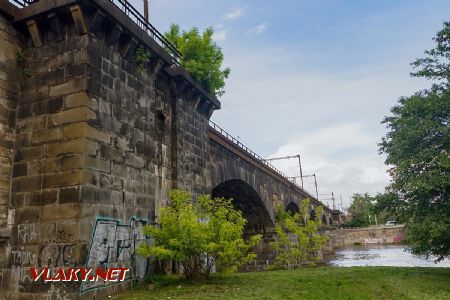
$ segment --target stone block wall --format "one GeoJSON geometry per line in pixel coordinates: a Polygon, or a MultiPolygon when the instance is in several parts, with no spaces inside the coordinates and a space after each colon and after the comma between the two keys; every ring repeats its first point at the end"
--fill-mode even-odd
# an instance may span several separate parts
{"type": "MultiPolygon", "coordinates": [[[[97,119],[98,100],[87,95],[89,63],[81,58],[87,47],[88,40],[86,36],[69,35],[66,40],[60,42],[50,36],[43,47],[33,47],[29,44],[23,50],[27,72],[21,80],[21,94],[17,104],[15,148],[11,187],[10,207],[15,213],[15,221],[11,235],[7,270],[3,270],[4,283],[3,288],[8,291],[30,295],[54,293],[47,291],[55,289],[53,285],[31,282],[29,267],[45,267],[78,266],[84,264],[88,240],[83,239],[83,225],[80,220],[85,211],[82,204],[82,195],[85,187],[98,182],[97,171],[110,168],[99,156],[99,141],[107,139],[108,135],[88,126],[86,122],[97,119]]],[[[61,293],[69,295],[77,289],[74,284],[66,289],[61,289],[61,293]]]]}
{"type": "Polygon", "coordinates": [[[351,229],[340,229],[328,231],[324,232],[329,236],[329,243],[332,248],[339,247],[347,246],[351,246],[356,244],[363,245],[367,243],[372,244],[400,243],[405,237],[405,229],[403,225],[398,226],[383,226],[363,228],[351,229]]]}
{"type": "Polygon", "coordinates": [[[177,175],[176,182],[178,188],[188,191],[195,195],[206,193],[211,193],[212,187],[208,184],[208,180],[206,174],[206,164],[208,159],[209,149],[209,143],[208,132],[209,120],[204,114],[200,113],[198,103],[194,96],[187,99],[179,99],[177,107],[177,113],[176,124],[179,133],[177,137],[177,175]]]}
{"type": "MultiPolygon", "coordinates": [[[[5,267],[6,251],[6,246],[10,233],[10,229],[8,225],[8,206],[10,191],[12,163],[14,149],[15,131],[15,121],[16,105],[20,90],[19,84],[20,69],[18,65],[18,55],[21,51],[22,41],[20,34],[11,24],[11,15],[4,13],[0,15],[0,269],[5,267]]],[[[11,223],[13,216],[9,215],[11,223]]]]}
{"type": "MultiPolygon", "coordinates": [[[[49,41],[40,48],[28,47],[26,53],[29,76],[23,81],[22,94],[17,107],[17,132],[15,142],[16,148],[13,168],[11,205],[15,212],[16,219],[12,236],[8,269],[2,273],[5,278],[9,276],[7,290],[24,293],[52,293],[56,286],[32,283],[28,271],[29,266],[45,267],[76,266],[88,265],[95,268],[101,264],[102,257],[108,256],[108,266],[130,266],[130,278],[142,278],[145,274],[147,265],[145,260],[136,268],[134,247],[145,239],[140,231],[141,226],[155,221],[155,198],[162,199],[171,187],[170,127],[171,119],[170,97],[163,88],[155,89],[155,77],[147,73],[138,72],[133,63],[122,58],[118,52],[106,46],[101,40],[89,35],[71,34],[63,42],[49,41]],[[95,249],[111,234],[119,235],[124,247],[122,257],[113,256],[112,253],[120,252],[118,240],[108,240],[108,254],[95,249]]],[[[58,295],[76,296],[78,292],[97,291],[99,285],[85,285],[59,286],[58,295]]]]}
{"type": "Polygon", "coordinates": [[[114,8],[110,6],[112,17],[118,17],[124,26],[117,31],[109,30],[112,18],[102,26],[96,19],[99,15],[92,3],[109,6],[102,1],[94,1],[85,6],[67,6],[68,1],[43,1],[29,6],[31,14],[24,22],[0,19],[0,34],[9,33],[0,43],[11,41],[17,44],[0,47],[0,62],[0,121],[2,125],[0,140],[1,169],[0,188],[0,229],[8,224],[6,212],[10,210],[10,233],[0,245],[0,299],[20,297],[35,299],[89,299],[101,297],[132,285],[135,279],[142,279],[148,270],[147,260],[136,255],[136,247],[149,239],[141,233],[141,226],[157,222],[158,208],[168,204],[168,190],[175,188],[182,188],[195,193],[209,192],[203,177],[208,141],[208,119],[212,111],[212,106],[186,72],[177,67],[175,74],[163,49],[155,46],[151,42],[136,41],[128,31],[120,38],[125,26],[134,27],[114,8]],[[130,267],[127,284],[81,283],[64,284],[32,282],[29,267],[65,267],[130,267]],[[139,44],[152,51],[151,59],[142,69],[136,67],[133,44],[139,44]],[[21,52],[21,66],[17,65],[17,50],[21,52]],[[24,39],[20,50],[18,37],[24,39]]]}

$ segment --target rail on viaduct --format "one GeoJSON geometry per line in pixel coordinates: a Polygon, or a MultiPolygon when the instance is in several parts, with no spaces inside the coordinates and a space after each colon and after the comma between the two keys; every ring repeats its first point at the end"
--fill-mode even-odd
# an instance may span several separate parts
{"type": "MultiPolygon", "coordinates": [[[[85,299],[100,298],[128,287],[147,273],[148,261],[135,255],[135,249],[146,240],[139,229],[144,225],[158,222],[158,209],[168,204],[168,190],[177,188],[189,191],[193,194],[209,193],[215,196],[230,197],[248,220],[247,233],[270,233],[274,225],[274,210],[279,204],[296,211],[304,198],[312,198],[311,210],[322,204],[254,153],[226,134],[209,120],[214,110],[220,109],[220,102],[208,93],[180,66],[176,49],[125,0],[46,0],[32,1],[0,0],[0,299],[85,299]],[[77,267],[118,266],[131,268],[124,284],[89,283],[48,283],[31,281],[29,267],[77,267]],[[152,54],[143,69],[136,66],[135,54],[140,47],[152,54]]],[[[332,224],[333,211],[326,207],[321,221],[325,224],[332,224]]]]}

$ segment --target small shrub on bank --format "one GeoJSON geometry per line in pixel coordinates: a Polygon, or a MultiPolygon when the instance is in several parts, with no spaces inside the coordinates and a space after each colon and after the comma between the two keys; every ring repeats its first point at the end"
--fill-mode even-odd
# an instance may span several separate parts
{"type": "Polygon", "coordinates": [[[312,219],[309,213],[309,199],[305,199],[302,204],[300,212],[293,214],[286,212],[283,207],[278,207],[277,218],[277,224],[275,229],[277,234],[277,240],[271,243],[277,254],[272,269],[294,269],[299,267],[307,261],[311,264],[314,265],[318,258],[318,251],[323,248],[327,240],[327,237],[318,233],[318,228],[321,226],[320,217],[323,211],[322,207],[317,208],[312,219]]]}
{"type": "Polygon", "coordinates": [[[261,237],[257,234],[248,241],[243,240],[243,232],[246,221],[241,212],[233,207],[231,199],[217,198],[212,198],[208,195],[199,196],[197,200],[193,201],[189,193],[177,190],[170,191],[171,205],[160,210],[159,217],[159,224],[144,227],[143,232],[154,240],[154,243],[142,245],[137,249],[138,254],[149,258],[154,261],[172,261],[178,263],[182,268],[183,273],[187,279],[202,277],[209,277],[214,268],[220,271],[236,271],[239,266],[257,257],[250,249],[259,242],[261,237]]]}

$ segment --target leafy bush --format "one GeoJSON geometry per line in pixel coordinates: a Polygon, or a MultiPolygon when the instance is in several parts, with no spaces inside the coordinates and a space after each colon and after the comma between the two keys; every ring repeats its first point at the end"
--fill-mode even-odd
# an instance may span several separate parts
{"type": "Polygon", "coordinates": [[[150,52],[143,47],[142,46],[137,48],[135,56],[135,60],[136,68],[139,72],[143,72],[144,71],[146,66],[150,60],[151,56],[150,52]]]}
{"type": "Polygon", "coordinates": [[[188,31],[182,31],[178,24],[172,24],[169,30],[164,35],[177,49],[182,55],[180,63],[187,71],[191,73],[194,78],[210,93],[217,97],[221,97],[224,93],[225,79],[227,79],[230,73],[230,68],[221,69],[224,57],[222,50],[212,39],[214,31],[210,26],[201,34],[196,26],[188,31]]]}
{"type": "Polygon", "coordinates": [[[318,233],[318,229],[321,225],[320,218],[323,211],[323,207],[318,207],[315,211],[314,218],[311,218],[308,210],[309,204],[309,199],[305,199],[302,204],[300,212],[293,214],[286,212],[283,207],[279,207],[277,213],[277,224],[275,228],[278,238],[272,245],[277,253],[273,268],[292,269],[300,267],[307,260],[313,265],[318,258],[318,251],[326,244],[327,237],[318,233]]]}
{"type": "Polygon", "coordinates": [[[248,242],[243,239],[243,232],[246,221],[240,211],[234,209],[231,199],[217,198],[212,199],[209,195],[199,196],[197,200],[193,201],[191,195],[183,191],[175,190],[170,192],[171,205],[161,209],[159,217],[159,224],[147,226],[143,229],[144,234],[153,238],[155,243],[142,245],[137,251],[138,254],[149,258],[153,260],[172,261],[179,263],[186,278],[190,279],[198,277],[208,277],[215,266],[218,271],[236,271],[239,266],[255,258],[255,254],[251,250],[259,241],[261,237],[258,235],[252,236],[248,242]]]}

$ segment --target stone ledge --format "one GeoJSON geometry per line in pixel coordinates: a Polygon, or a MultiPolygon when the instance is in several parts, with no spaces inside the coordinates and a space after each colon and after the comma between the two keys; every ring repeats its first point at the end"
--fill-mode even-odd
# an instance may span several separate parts
{"type": "Polygon", "coordinates": [[[208,92],[181,66],[173,65],[173,59],[171,55],[151,37],[142,28],[126,15],[115,4],[108,0],[42,0],[20,9],[15,8],[17,12],[15,16],[14,23],[21,23],[36,18],[44,20],[43,17],[48,12],[75,4],[79,4],[83,10],[91,14],[98,9],[106,13],[107,18],[114,20],[121,28],[126,29],[131,36],[147,47],[163,61],[164,71],[170,76],[190,85],[202,95],[202,98],[207,100],[206,105],[206,113],[209,118],[213,110],[220,109],[221,105],[220,101],[208,92]]]}
{"type": "Polygon", "coordinates": [[[12,4],[7,1],[1,1],[0,4],[0,13],[4,14],[7,17],[12,19],[13,18],[18,14],[19,10],[19,9],[12,4]]]}
{"type": "Polygon", "coordinates": [[[221,104],[219,100],[218,100],[204,89],[183,67],[179,66],[174,66],[166,68],[163,70],[168,74],[173,77],[181,77],[184,79],[196,89],[200,91],[211,103],[214,107],[215,109],[219,109],[221,108],[221,104]]]}

